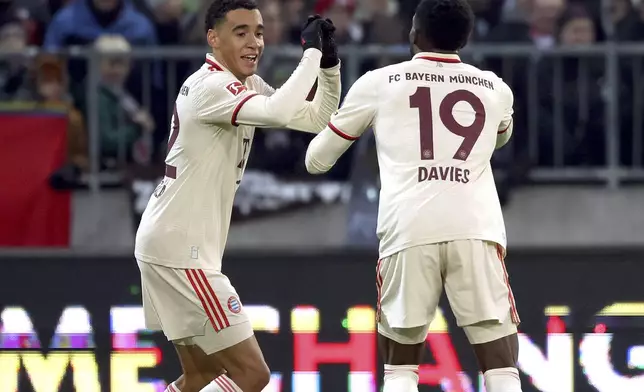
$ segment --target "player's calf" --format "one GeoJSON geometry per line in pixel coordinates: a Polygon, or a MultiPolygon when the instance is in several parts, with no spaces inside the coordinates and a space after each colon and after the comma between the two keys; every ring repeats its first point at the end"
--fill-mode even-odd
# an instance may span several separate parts
{"type": "Polygon", "coordinates": [[[517,367],[519,346],[516,326],[508,315],[508,319],[501,323],[497,321],[488,321],[464,327],[467,336],[471,343],[478,361],[480,369],[484,376],[487,392],[521,392],[521,384],[517,367]]]}
{"type": "Polygon", "coordinates": [[[427,326],[416,327],[412,328],[393,328],[389,327],[383,317],[378,326],[378,345],[381,356],[384,363],[384,381],[383,392],[417,392],[419,379],[418,368],[423,358],[424,350],[424,342],[427,335],[427,326]]]}

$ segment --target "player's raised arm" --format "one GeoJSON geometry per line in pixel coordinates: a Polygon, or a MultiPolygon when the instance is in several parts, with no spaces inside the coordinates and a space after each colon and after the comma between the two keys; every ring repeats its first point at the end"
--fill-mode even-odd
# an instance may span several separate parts
{"type": "Polygon", "coordinates": [[[503,88],[502,92],[503,96],[503,100],[500,104],[504,106],[504,117],[501,123],[500,123],[497,135],[496,147],[497,149],[503,147],[509,141],[513,131],[513,94],[511,90],[507,84],[503,83],[501,85],[503,88]]]}
{"type": "Polygon", "coordinates": [[[318,83],[315,95],[311,102],[305,102],[303,107],[298,111],[293,119],[285,126],[290,129],[318,134],[326,127],[332,114],[337,110],[340,102],[341,90],[341,84],[340,61],[334,35],[335,27],[330,19],[326,19],[327,24],[323,24],[323,39],[322,58],[320,64],[320,71],[318,75],[318,83]]]}
{"type": "Polygon", "coordinates": [[[374,83],[374,72],[369,72],[356,81],[347,94],[343,105],[331,119],[327,127],[312,140],[308,147],[305,160],[307,171],[312,174],[320,174],[329,171],[339,158],[364,131],[371,126],[376,115],[375,108],[377,87],[374,83]]]}
{"type": "Polygon", "coordinates": [[[301,62],[287,81],[269,97],[258,95],[248,99],[239,109],[235,119],[238,124],[242,124],[260,127],[285,127],[292,121],[305,103],[307,97],[319,74],[323,36],[322,28],[326,22],[320,18],[311,20],[304,28],[301,35],[304,52],[301,62]]]}
{"type": "Polygon", "coordinates": [[[261,20],[251,27],[246,25],[236,26],[228,26],[228,21],[208,32],[208,39],[215,52],[215,57],[210,59],[214,76],[206,78],[193,94],[197,119],[203,122],[221,124],[227,123],[235,126],[244,125],[260,127],[284,127],[292,120],[303,105],[319,73],[322,43],[322,27],[326,21],[317,19],[307,25],[302,32],[302,38],[304,53],[298,66],[282,87],[269,96],[248,89],[245,83],[246,79],[253,76],[263,47],[261,20]],[[226,59],[227,54],[217,52],[218,42],[231,35],[235,40],[238,35],[243,35],[240,39],[248,41],[240,52],[241,64],[235,64],[238,59],[226,59]],[[214,62],[215,58],[222,58],[226,61],[225,68],[214,62]],[[257,35],[257,40],[251,40],[244,37],[257,35]]]}

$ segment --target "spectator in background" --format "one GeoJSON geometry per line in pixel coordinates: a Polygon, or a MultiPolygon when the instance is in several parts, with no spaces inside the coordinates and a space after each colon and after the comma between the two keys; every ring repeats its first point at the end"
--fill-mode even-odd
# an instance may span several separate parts
{"type": "Polygon", "coordinates": [[[118,34],[122,36],[133,46],[142,45],[155,45],[157,41],[154,27],[150,20],[131,6],[127,0],[76,0],[61,9],[54,17],[46,32],[44,46],[48,49],[58,49],[72,45],[84,46],[92,43],[100,36],[106,34],[118,34]]]}
{"type": "Polygon", "coordinates": [[[5,101],[12,100],[15,96],[25,85],[27,73],[26,60],[22,53],[27,46],[27,34],[22,20],[13,12],[9,12],[4,14],[0,15],[0,51],[15,53],[15,56],[4,57],[0,59],[0,101],[5,101]]]}
{"type": "Polygon", "coordinates": [[[55,189],[72,189],[79,185],[81,173],[88,168],[87,137],[83,116],[74,106],[67,92],[68,78],[66,74],[66,64],[60,59],[51,55],[41,55],[35,61],[35,65],[31,73],[30,90],[24,98],[34,101],[38,108],[53,109],[63,109],[67,116],[67,138],[68,146],[67,150],[68,158],[64,166],[58,169],[50,178],[50,182],[55,189]]]}
{"type": "Polygon", "coordinates": [[[631,0],[611,0],[610,7],[610,15],[615,27],[615,39],[621,41],[638,41],[644,39],[644,31],[643,27],[644,15],[644,1],[640,1],[641,19],[631,0]]]}
{"type": "Polygon", "coordinates": [[[560,15],[566,7],[567,0],[531,0],[523,4],[527,9],[525,13],[527,20],[511,21],[502,23],[490,31],[485,41],[499,43],[503,42],[520,43],[532,43],[539,48],[549,48],[555,46],[557,39],[556,35],[557,23],[560,15]]]}
{"type": "Polygon", "coordinates": [[[155,125],[149,112],[126,91],[125,84],[130,72],[130,58],[131,46],[124,37],[116,35],[106,35],[99,38],[95,44],[96,50],[106,55],[100,62],[101,84],[99,94],[99,130],[102,162],[108,168],[114,168],[122,164],[132,161],[135,153],[145,139],[154,131],[155,125]]]}
{"type": "Polygon", "coordinates": [[[408,39],[409,31],[404,31],[404,25],[401,21],[398,15],[398,3],[393,0],[372,0],[366,3],[368,18],[368,22],[366,28],[366,37],[365,41],[369,43],[389,45],[396,45],[403,44],[408,47],[409,45],[408,39]]]}
{"type": "Polygon", "coordinates": [[[157,37],[159,45],[179,45],[183,37],[183,24],[184,12],[182,0],[139,0],[142,4],[139,6],[143,8],[145,14],[154,22],[157,37]]]}
{"type": "Polygon", "coordinates": [[[356,0],[317,0],[315,4],[314,12],[332,20],[336,28],[335,34],[336,38],[336,42],[340,45],[345,45],[363,42],[364,38],[364,28],[354,17],[354,13],[356,9],[356,0]]]}
{"type": "Polygon", "coordinates": [[[55,14],[73,0],[38,0],[39,4],[36,6],[31,8],[31,13],[33,17],[34,26],[33,45],[41,46],[44,42],[46,32],[49,24],[52,18],[55,14]]]}
{"type": "MultiPolygon", "coordinates": [[[[550,163],[556,162],[555,148],[556,132],[560,130],[556,123],[560,121],[563,143],[563,163],[570,165],[596,165],[604,163],[605,154],[604,131],[604,116],[603,79],[605,68],[603,58],[581,58],[574,56],[560,58],[547,58],[542,60],[539,71],[540,97],[540,105],[543,109],[539,116],[540,122],[539,134],[542,144],[540,161],[550,163]],[[559,85],[562,96],[555,99],[554,84],[559,85]],[[563,118],[557,117],[559,111],[563,118]]],[[[582,4],[577,3],[569,6],[557,21],[557,44],[562,47],[573,47],[593,44],[605,39],[598,19],[582,4]]]]}
{"type": "Polygon", "coordinates": [[[302,0],[283,0],[283,18],[284,20],[287,39],[288,43],[299,45],[300,41],[301,27],[302,20],[305,19],[306,9],[306,3],[302,0]]]}
{"type": "Polygon", "coordinates": [[[278,0],[264,0],[260,6],[265,27],[264,34],[264,41],[266,45],[279,45],[285,43],[286,31],[286,25],[283,16],[283,10],[282,3],[278,0]]]}
{"type": "Polygon", "coordinates": [[[500,23],[503,11],[504,0],[469,0],[476,17],[474,28],[470,40],[474,40],[477,41],[483,38],[500,23]]]}

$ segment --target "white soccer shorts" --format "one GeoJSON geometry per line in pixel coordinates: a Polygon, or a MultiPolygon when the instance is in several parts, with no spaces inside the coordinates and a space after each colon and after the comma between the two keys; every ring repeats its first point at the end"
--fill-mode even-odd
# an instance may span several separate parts
{"type": "Polygon", "coordinates": [[[378,313],[379,329],[396,328],[406,329],[424,326],[428,329],[429,325],[433,319],[444,287],[458,326],[465,327],[489,321],[502,324],[509,320],[516,326],[520,322],[504,261],[503,248],[494,243],[478,240],[460,240],[412,247],[380,260],[377,267],[378,313]]]}
{"type": "Polygon", "coordinates": [[[162,330],[168,340],[177,342],[196,337],[205,337],[213,341],[201,348],[208,354],[228,348],[252,336],[252,328],[238,295],[228,278],[219,271],[198,269],[176,269],[138,261],[141,273],[143,306],[146,326],[149,330],[162,330]],[[240,330],[231,333],[237,325],[240,330]]]}

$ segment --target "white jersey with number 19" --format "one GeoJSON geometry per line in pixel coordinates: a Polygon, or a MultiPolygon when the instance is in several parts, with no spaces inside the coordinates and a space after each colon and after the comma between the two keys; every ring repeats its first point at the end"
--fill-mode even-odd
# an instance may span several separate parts
{"type": "Polygon", "coordinates": [[[470,239],[491,241],[506,247],[505,227],[490,162],[499,134],[511,131],[513,95],[509,87],[496,75],[461,62],[458,56],[422,52],[411,60],[372,71],[360,78],[352,87],[338,113],[332,117],[329,128],[344,139],[355,140],[369,127],[373,127],[376,141],[381,187],[377,233],[380,239],[380,258],[386,257],[413,246],[449,241],[470,239]]]}

